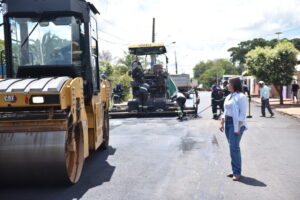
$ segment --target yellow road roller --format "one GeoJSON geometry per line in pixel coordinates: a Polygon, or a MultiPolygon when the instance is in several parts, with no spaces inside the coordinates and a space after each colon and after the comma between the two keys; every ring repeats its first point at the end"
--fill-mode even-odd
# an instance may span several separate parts
{"type": "Polygon", "coordinates": [[[0,80],[0,182],[15,180],[37,180],[75,183],[79,181],[85,158],[89,157],[89,150],[107,149],[109,140],[109,122],[108,113],[111,90],[110,81],[99,74],[97,23],[96,17],[99,12],[91,3],[81,0],[2,0],[5,44],[6,77],[0,80]]]}

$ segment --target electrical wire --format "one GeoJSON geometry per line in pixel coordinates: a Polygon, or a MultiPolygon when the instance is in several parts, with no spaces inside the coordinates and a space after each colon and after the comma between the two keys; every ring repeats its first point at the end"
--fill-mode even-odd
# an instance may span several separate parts
{"type": "Polygon", "coordinates": [[[99,31],[108,35],[114,38],[119,40],[128,42],[128,41],[122,38],[107,32],[102,30],[99,30],[99,31]]]}
{"type": "Polygon", "coordinates": [[[131,44],[123,43],[115,42],[103,39],[100,38],[99,40],[102,41],[112,44],[117,45],[124,46],[128,46],[131,44]]]}

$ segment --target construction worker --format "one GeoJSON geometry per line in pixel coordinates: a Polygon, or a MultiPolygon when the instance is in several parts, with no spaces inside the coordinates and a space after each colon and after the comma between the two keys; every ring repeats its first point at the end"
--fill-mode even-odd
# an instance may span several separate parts
{"type": "Polygon", "coordinates": [[[213,119],[218,120],[219,118],[219,116],[217,112],[217,108],[219,107],[222,112],[224,111],[223,102],[223,94],[221,90],[217,86],[213,85],[211,89],[212,89],[211,98],[211,102],[213,115],[213,119]]]}
{"type": "Polygon", "coordinates": [[[147,101],[148,99],[150,86],[146,83],[142,83],[144,84],[140,85],[139,90],[139,100],[140,98],[139,111],[142,112],[147,111],[148,107],[147,105],[147,101]]]}
{"type": "Polygon", "coordinates": [[[143,69],[141,63],[137,61],[134,61],[132,64],[132,77],[138,84],[142,84],[143,83],[144,75],[143,69]]]}
{"type": "Polygon", "coordinates": [[[196,99],[195,104],[195,113],[194,117],[197,118],[198,116],[198,107],[200,103],[200,98],[199,93],[197,88],[194,89],[196,99]]]}
{"type": "Polygon", "coordinates": [[[186,99],[186,97],[184,96],[185,95],[179,92],[176,92],[174,96],[171,98],[173,102],[174,101],[176,100],[176,102],[180,109],[178,113],[179,117],[178,115],[178,119],[182,120],[183,118],[186,114],[184,111],[186,99]]]}
{"type": "Polygon", "coordinates": [[[230,93],[230,91],[228,89],[228,81],[224,81],[223,86],[223,99],[225,99],[230,93]]]}
{"type": "Polygon", "coordinates": [[[114,103],[120,103],[123,96],[123,90],[124,92],[121,82],[118,82],[116,86],[114,87],[113,92],[113,97],[114,103]]]}
{"type": "Polygon", "coordinates": [[[222,92],[223,94],[222,103],[224,109],[224,103],[226,98],[230,93],[230,91],[228,89],[228,81],[224,81],[223,84],[223,89],[222,92]]]}

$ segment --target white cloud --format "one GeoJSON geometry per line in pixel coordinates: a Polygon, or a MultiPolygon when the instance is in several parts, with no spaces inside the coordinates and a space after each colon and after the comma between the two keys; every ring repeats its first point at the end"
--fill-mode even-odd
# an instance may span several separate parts
{"type": "MultiPolygon", "coordinates": [[[[229,58],[228,48],[236,45],[241,41],[261,37],[268,39],[276,38],[275,32],[287,30],[297,27],[300,21],[300,3],[296,0],[219,0],[212,0],[208,1],[198,0],[188,0],[184,1],[164,0],[96,0],[92,1],[101,12],[100,20],[100,29],[125,40],[121,40],[100,32],[100,38],[120,44],[115,44],[103,43],[102,48],[109,49],[115,56],[122,56],[122,51],[127,49],[126,44],[131,44],[151,42],[152,17],[156,17],[156,34],[157,42],[164,42],[166,45],[176,40],[176,44],[168,46],[170,63],[169,68],[174,69],[174,52],[176,49],[179,68],[179,72],[183,72],[192,73],[192,67],[201,60],[205,60],[219,58],[229,58]],[[101,23],[101,18],[104,19],[101,23]]],[[[283,33],[280,37],[291,37],[297,34],[297,30],[292,34],[287,34],[283,33]]]]}
{"type": "Polygon", "coordinates": [[[98,18],[99,26],[100,50],[109,50],[115,56],[119,57],[123,56],[123,51],[127,51],[128,44],[149,43],[151,42],[152,17],[156,17],[156,36],[157,42],[161,42],[169,44],[176,40],[176,44],[168,45],[168,54],[170,62],[169,68],[174,71],[174,52],[176,49],[179,69],[179,72],[183,72],[192,73],[192,68],[201,60],[205,60],[219,58],[229,58],[228,48],[236,45],[241,41],[261,37],[268,39],[272,39],[277,37],[274,33],[280,31],[284,33],[279,36],[290,38],[300,36],[300,0],[192,0],[187,0],[183,1],[173,0],[88,0],[95,5],[101,14],[98,18]],[[289,29],[299,28],[294,30],[289,29]]]}

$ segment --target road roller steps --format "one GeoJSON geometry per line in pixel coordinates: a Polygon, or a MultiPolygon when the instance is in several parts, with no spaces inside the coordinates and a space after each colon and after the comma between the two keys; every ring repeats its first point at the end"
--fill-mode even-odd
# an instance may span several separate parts
{"type": "Polygon", "coordinates": [[[5,49],[7,72],[7,76],[0,80],[0,182],[36,180],[44,182],[69,183],[78,183],[83,167],[84,161],[89,155],[89,150],[107,149],[109,144],[109,119],[108,112],[111,93],[111,84],[109,80],[99,74],[97,25],[96,16],[100,12],[91,4],[82,0],[45,0],[41,1],[31,0],[4,0],[7,9],[3,16],[5,37],[5,49]],[[49,44],[45,43],[43,48],[35,48],[33,41],[37,35],[45,34],[47,30],[56,36],[55,40],[62,40],[56,46],[50,45],[51,39],[49,44]],[[55,29],[65,33],[64,37],[56,34],[55,29]]]}

